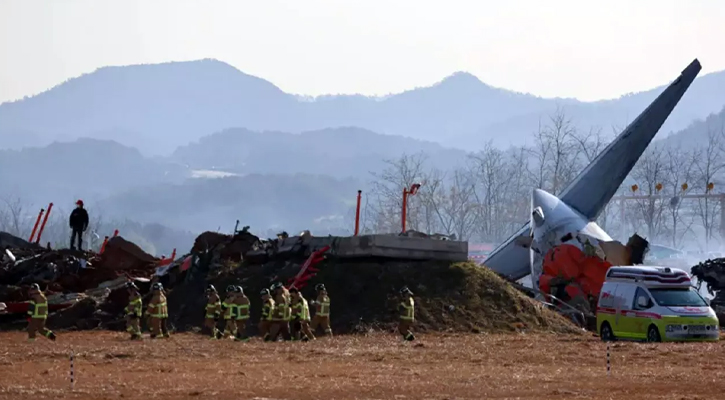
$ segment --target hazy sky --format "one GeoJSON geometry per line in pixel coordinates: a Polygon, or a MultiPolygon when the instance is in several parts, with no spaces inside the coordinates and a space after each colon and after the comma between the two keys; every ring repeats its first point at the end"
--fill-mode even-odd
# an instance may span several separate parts
{"type": "Polygon", "coordinates": [[[115,1],[93,0],[0,0],[0,102],[35,94],[65,80],[103,66],[214,58],[230,63],[242,71],[269,80],[287,92],[311,95],[333,93],[385,94],[428,85],[458,70],[469,71],[491,85],[546,96],[575,97],[586,100],[608,98],[665,84],[696,56],[703,63],[703,73],[725,69],[725,0],[547,0],[470,1],[382,0],[229,0],[129,0],[115,1]]]}

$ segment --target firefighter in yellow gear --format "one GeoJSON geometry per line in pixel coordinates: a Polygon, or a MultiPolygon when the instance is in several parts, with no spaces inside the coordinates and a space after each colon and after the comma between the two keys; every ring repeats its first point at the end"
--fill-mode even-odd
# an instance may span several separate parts
{"type": "Polygon", "coordinates": [[[292,316],[291,335],[293,340],[301,340],[303,341],[314,340],[315,338],[310,328],[310,316],[309,307],[306,299],[300,294],[298,288],[293,287],[289,290],[291,297],[291,312],[292,316]]]}
{"type": "Polygon", "coordinates": [[[29,291],[30,298],[28,312],[28,324],[27,329],[29,342],[35,341],[36,335],[38,332],[52,341],[56,341],[56,335],[51,331],[45,327],[46,320],[48,315],[48,303],[46,298],[38,284],[31,284],[29,291]]]}
{"type": "Polygon", "coordinates": [[[260,319],[258,326],[260,336],[266,341],[268,339],[273,315],[275,308],[275,303],[270,293],[269,289],[262,289],[260,293],[263,302],[261,314],[260,319]]]}
{"type": "Polygon", "coordinates": [[[401,297],[401,301],[399,305],[399,317],[398,332],[402,335],[404,340],[409,341],[413,341],[415,338],[410,329],[414,322],[414,303],[413,294],[407,286],[404,286],[400,291],[401,297]]]}
{"type": "Polygon", "coordinates": [[[143,312],[142,297],[137,286],[132,282],[127,282],[126,287],[128,292],[129,300],[128,304],[125,309],[125,314],[127,327],[127,331],[131,336],[131,340],[137,340],[141,339],[141,328],[140,323],[143,312]]]}
{"type": "Polygon", "coordinates": [[[150,338],[154,339],[162,335],[162,337],[166,338],[170,337],[166,325],[166,321],[168,317],[168,309],[166,297],[163,290],[163,285],[159,282],[157,282],[152,285],[152,296],[147,309],[147,315],[149,319],[151,330],[150,338]]]}
{"type": "Polygon", "coordinates": [[[205,312],[205,326],[211,333],[211,339],[216,339],[220,333],[216,326],[221,314],[221,302],[216,288],[211,284],[206,288],[207,302],[205,312]]]}
{"type": "Polygon", "coordinates": [[[275,306],[272,315],[272,319],[270,327],[269,335],[266,340],[269,341],[276,341],[279,334],[286,340],[290,340],[289,323],[291,319],[291,311],[288,299],[289,293],[280,282],[273,285],[275,296],[275,306]]]}
{"type": "Polygon", "coordinates": [[[241,286],[237,286],[236,289],[235,305],[236,309],[236,332],[235,341],[248,341],[249,339],[246,333],[247,328],[246,328],[249,317],[249,309],[250,303],[241,286]]]}
{"type": "Polygon", "coordinates": [[[225,323],[224,327],[224,331],[217,336],[220,339],[225,338],[223,339],[234,338],[236,335],[236,306],[235,302],[236,294],[236,287],[230,284],[226,289],[226,296],[221,305],[222,312],[225,323]]]}
{"type": "Polygon", "coordinates": [[[321,327],[327,337],[332,337],[332,332],[330,324],[330,302],[325,285],[320,283],[315,288],[318,294],[317,299],[312,301],[309,303],[315,305],[315,313],[311,323],[311,332],[316,333],[318,327],[321,327]]]}

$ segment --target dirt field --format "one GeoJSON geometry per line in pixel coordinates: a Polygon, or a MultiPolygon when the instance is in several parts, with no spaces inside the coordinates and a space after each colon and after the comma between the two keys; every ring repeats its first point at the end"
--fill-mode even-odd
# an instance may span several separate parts
{"type": "Polygon", "coordinates": [[[612,345],[612,376],[606,376],[606,346],[593,336],[515,335],[423,335],[417,344],[403,343],[394,335],[345,336],[308,343],[262,343],[257,339],[248,343],[214,342],[193,334],[181,334],[167,340],[128,342],[123,334],[108,332],[61,333],[57,344],[42,339],[30,345],[21,333],[0,333],[0,399],[146,399],[150,398],[283,399],[549,399],[576,398],[599,399],[714,399],[725,393],[725,342],[710,344],[650,344],[620,343],[612,345]],[[69,386],[69,353],[72,346],[75,353],[76,386],[72,392],[69,386]]]}

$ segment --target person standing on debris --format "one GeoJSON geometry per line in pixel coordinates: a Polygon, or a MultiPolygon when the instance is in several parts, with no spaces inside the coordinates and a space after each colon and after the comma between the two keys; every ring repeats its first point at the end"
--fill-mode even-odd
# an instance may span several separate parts
{"type": "Polygon", "coordinates": [[[314,340],[315,338],[310,328],[310,316],[309,307],[306,299],[300,294],[298,288],[292,287],[289,291],[291,295],[291,301],[292,321],[291,328],[293,340],[300,340],[301,333],[303,335],[301,339],[303,341],[314,340]]]}
{"type": "Polygon", "coordinates": [[[221,302],[216,289],[211,283],[206,290],[207,297],[207,301],[205,313],[205,325],[211,332],[211,339],[216,339],[220,333],[216,326],[220,316],[221,316],[221,302]]]}
{"type": "Polygon", "coordinates": [[[76,203],[76,207],[69,216],[69,224],[72,231],[70,247],[73,251],[76,248],[74,247],[76,236],[78,243],[78,250],[82,250],[82,236],[86,229],[89,223],[89,217],[87,211],[85,210],[83,201],[79,199],[76,203]]]}
{"type": "Polygon", "coordinates": [[[150,337],[153,339],[157,338],[161,333],[165,339],[169,337],[168,331],[165,326],[168,315],[168,310],[165,296],[163,292],[163,287],[161,283],[157,282],[152,285],[152,297],[148,305],[147,314],[150,319],[151,333],[150,337]]]}
{"type": "Polygon", "coordinates": [[[316,311],[311,324],[311,331],[316,334],[318,326],[322,328],[326,336],[332,337],[332,332],[330,324],[330,299],[327,294],[326,288],[324,284],[320,283],[315,286],[318,295],[317,299],[309,303],[315,305],[315,309],[316,311]]]}
{"type": "Polygon", "coordinates": [[[250,303],[241,286],[236,286],[236,296],[234,301],[236,308],[236,334],[235,341],[248,341],[249,339],[246,333],[246,327],[249,316],[249,307],[250,303]]]}
{"type": "Polygon", "coordinates": [[[225,328],[223,333],[217,337],[220,339],[222,338],[227,339],[231,337],[236,337],[236,325],[235,321],[236,315],[236,306],[235,301],[236,291],[236,287],[230,284],[226,289],[226,296],[223,303],[221,305],[225,322],[225,328]]]}
{"type": "Polygon", "coordinates": [[[128,282],[126,285],[129,297],[129,302],[125,310],[126,314],[127,330],[131,335],[131,340],[136,340],[141,339],[141,335],[140,320],[143,312],[142,299],[138,287],[132,282],[128,282]]]}
{"type": "Polygon", "coordinates": [[[272,320],[269,335],[265,341],[276,341],[280,332],[285,340],[291,340],[289,329],[289,322],[291,315],[291,311],[288,303],[285,297],[285,293],[286,289],[279,283],[274,285],[275,289],[275,306],[272,315],[272,320]]]}
{"type": "Polygon", "coordinates": [[[398,326],[398,332],[402,335],[404,340],[409,341],[413,341],[415,338],[410,329],[414,322],[414,303],[413,294],[407,286],[405,286],[400,290],[401,298],[401,302],[399,305],[400,320],[398,326]]]}
{"type": "Polygon", "coordinates": [[[30,299],[28,311],[28,325],[27,329],[28,335],[28,340],[31,342],[35,341],[36,333],[40,333],[52,341],[56,341],[56,335],[51,331],[45,327],[46,320],[48,315],[48,303],[38,284],[33,284],[30,286],[29,293],[30,299]]]}
{"type": "Polygon", "coordinates": [[[263,303],[262,310],[258,327],[260,336],[266,341],[268,340],[273,314],[275,307],[275,303],[270,293],[269,289],[262,289],[261,294],[263,303]]]}

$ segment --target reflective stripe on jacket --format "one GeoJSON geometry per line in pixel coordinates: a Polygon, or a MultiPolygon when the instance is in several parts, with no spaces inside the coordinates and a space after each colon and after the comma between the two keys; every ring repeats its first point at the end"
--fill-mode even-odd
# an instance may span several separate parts
{"type": "Polygon", "coordinates": [[[239,320],[245,320],[249,318],[249,303],[247,299],[245,298],[243,303],[235,305],[236,311],[236,319],[239,320]]]}
{"type": "Polygon", "coordinates": [[[226,300],[222,303],[222,307],[224,310],[224,319],[227,320],[234,319],[236,316],[236,306],[234,303],[228,302],[226,300]]]}
{"type": "Polygon", "coordinates": [[[307,300],[302,297],[299,301],[292,306],[292,318],[298,318],[301,320],[309,321],[310,317],[309,306],[307,300]]]}
{"type": "Polygon", "coordinates": [[[316,303],[316,315],[319,316],[323,317],[331,315],[330,314],[330,298],[327,296],[323,296],[322,298],[318,298],[317,302],[316,303]]]}
{"type": "Polygon", "coordinates": [[[42,297],[43,298],[42,302],[35,302],[35,300],[30,300],[30,303],[28,313],[29,316],[34,319],[46,319],[48,314],[48,304],[46,298],[42,297]]]}
{"type": "Polygon", "coordinates": [[[219,313],[221,309],[221,302],[217,299],[215,302],[207,303],[206,308],[206,318],[215,318],[217,313],[219,313]]]}
{"type": "Polygon", "coordinates": [[[142,302],[142,298],[136,294],[135,296],[131,298],[125,310],[127,315],[141,316],[143,312],[142,302]]]}
{"type": "Polygon", "coordinates": [[[149,304],[147,312],[150,317],[155,318],[168,318],[168,310],[165,296],[162,295],[158,298],[153,298],[149,304]]]}
{"type": "Polygon", "coordinates": [[[278,303],[277,303],[272,314],[272,320],[275,321],[284,321],[288,320],[286,318],[288,314],[288,309],[289,309],[286,303],[284,302],[280,302],[278,303]]]}
{"type": "Polygon", "coordinates": [[[414,301],[412,297],[407,300],[403,300],[400,304],[400,320],[413,321],[414,319],[414,301]]]}
{"type": "Polygon", "coordinates": [[[261,320],[264,320],[271,321],[273,316],[273,311],[275,307],[275,303],[273,299],[268,299],[263,305],[262,311],[261,320]]]}

